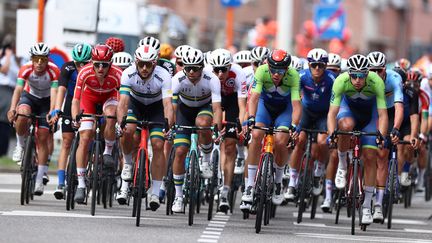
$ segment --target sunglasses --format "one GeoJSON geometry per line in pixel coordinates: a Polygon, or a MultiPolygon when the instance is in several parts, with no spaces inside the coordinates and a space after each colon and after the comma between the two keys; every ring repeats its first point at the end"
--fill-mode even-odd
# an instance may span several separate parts
{"type": "Polygon", "coordinates": [[[215,73],[223,72],[224,73],[228,71],[228,67],[214,67],[213,70],[215,73]]]}
{"type": "Polygon", "coordinates": [[[203,67],[201,66],[186,66],[185,65],[184,70],[189,73],[190,71],[197,72],[201,70],[202,70],[203,67]]]}
{"type": "Polygon", "coordinates": [[[381,72],[385,69],[382,68],[373,68],[371,69],[368,70],[372,72],[379,73],[381,72]]]}
{"type": "Polygon", "coordinates": [[[180,61],[175,63],[177,64],[175,65],[182,67],[183,67],[184,64],[180,61]]]}
{"type": "Polygon", "coordinates": [[[273,74],[283,75],[285,74],[287,70],[285,69],[277,69],[271,68],[269,67],[270,72],[273,74]]]}
{"type": "Polygon", "coordinates": [[[143,68],[144,66],[148,69],[152,68],[154,66],[154,62],[138,61],[137,60],[136,64],[139,68],[143,68]]]}
{"type": "Polygon", "coordinates": [[[90,62],[87,61],[83,61],[85,62],[75,62],[75,65],[78,67],[82,67],[88,64],[90,62]]]}
{"type": "Polygon", "coordinates": [[[111,63],[109,62],[93,62],[94,69],[95,68],[105,68],[109,67],[111,63]]]}
{"type": "Polygon", "coordinates": [[[40,62],[46,62],[48,61],[48,57],[46,56],[32,56],[31,59],[32,61],[37,63],[40,62]]]}
{"type": "Polygon", "coordinates": [[[314,69],[318,67],[319,69],[323,69],[325,66],[325,64],[324,63],[316,62],[312,62],[314,63],[310,63],[310,67],[314,69]]]}
{"type": "Polygon", "coordinates": [[[362,79],[367,77],[367,73],[361,72],[352,72],[354,73],[349,73],[349,75],[352,79],[356,79],[358,78],[362,79]]]}

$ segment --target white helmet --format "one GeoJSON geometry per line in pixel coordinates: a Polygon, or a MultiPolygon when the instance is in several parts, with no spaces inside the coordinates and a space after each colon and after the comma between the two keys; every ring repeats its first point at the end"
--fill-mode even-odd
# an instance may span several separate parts
{"type": "Polygon", "coordinates": [[[201,50],[197,49],[190,47],[192,48],[187,49],[186,51],[182,52],[182,61],[184,65],[203,65],[204,59],[204,58],[203,54],[201,50]]]}
{"type": "Polygon", "coordinates": [[[211,52],[210,60],[210,64],[214,67],[221,67],[228,66],[230,63],[231,65],[231,58],[232,60],[231,54],[228,50],[219,48],[211,52]]]}
{"type": "Polygon", "coordinates": [[[148,45],[144,45],[138,47],[135,52],[135,58],[141,61],[155,61],[158,57],[158,51],[152,46],[148,45]]]}
{"type": "Polygon", "coordinates": [[[341,72],[344,72],[348,70],[348,60],[345,58],[341,58],[341,72]]]}
{"type": "Polygon", "coordinates": [[[181,45],[179,46],[175,49],[174,54],[176,58],[182,58],[182,52],[191,48],[189,45],[181,45]]]}
{"type": "Polygon", "coordinates": [[[303,69],[303,65],[300,59],[296,56],[291,56],[291,62],[290,67],[295,69],[295,70],[299,71],[303,69]]]}
{"type": "Polygon", "coordinates": [[[374,51],[376,52],[372,52],[367,55],[367,58],[369,62],[369,64],[371,68],[376,67],[385,67],[386,63],[386,56],[382,52],[374,51]]]}
{"type": "Polygon", "coordinates": [[[251,62],[251,51],[246,50],[242,50],[233,55],[233,62],[236,63],[246,63],[250,64],[251,62]]]}
{"type": "Polygon", "coordinates": [[[360,54],[356,54],[348,58],[347,64],[348,68],[348,72],[367,72],[368,70],[369,65],[368,58],[365,56],[360,54]]]}
{"type": "Polygon", "coordinates": [[[268,48],[264,47],[256,47],[252,49],[251,53],[251,57],[252,61],[262,62],[266,59],[270,52],[270,50],[268,48]]]}
{"type": "Polygon", "coordinates": [[[149,45],[151,46],[159,52],[160,48],[160,41],[158,39],[151,36],[147,36],[139,41],[138,46],[139,47],[145,45],[149,45]]]}
{"type": "Polygon", "coordinates": [[[39,42],[30,48],[30,52],[29,50],[31,56],[48,56],[50,52],[50,48],[44,43],[43,42],[39,42]]]}
{"type": "Polygon", "coordinates": [[[318,62],[327,63],[328,61],[328,55],[326,51],[320,48],[314,48],[308,52],[307,57],[308,62],[318,62]]]}
{"type": "Polygon", "coordinates": [[[329,52],[327,65],[330,66],[336,66],[341,67],[341,58],[338,54],[330,53],[329,52]]]}
{"type": "Polygon", "coordinates": [[[129,53],[125,52],[117,52],[119,53],[115,53],[112,58],[112,64],[113,64],[120,67],[126,67],[130,66],[133,61],[133,59],[131,55],[129,53]]]}

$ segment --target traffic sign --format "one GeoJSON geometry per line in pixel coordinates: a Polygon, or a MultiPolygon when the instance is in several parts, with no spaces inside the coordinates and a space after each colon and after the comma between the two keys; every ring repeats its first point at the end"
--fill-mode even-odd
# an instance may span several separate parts
{"type": "Polygon", "coordinates": [[[224,7],[238,7],[242,5],[242,0],[220,0],[221,5],[224,7]]]}
{"type": "Polygon", "coordinates": [[[69,61],[70,59],[66,52],[65,52],[62,50],[55,47],[50,50],[49,59],[52,62],[58,66],[58,68],[61,68],[64,63],[69,61]]]}
{"type": "Polygon", "coordinates": [[[342,37],[346,22],[346,14],[341,5],[317,5],[315,8],[314,17],[314,21],[318,29],[319,39],[328,40],[333,38],[337,38],[341,39],[342,37]]]}

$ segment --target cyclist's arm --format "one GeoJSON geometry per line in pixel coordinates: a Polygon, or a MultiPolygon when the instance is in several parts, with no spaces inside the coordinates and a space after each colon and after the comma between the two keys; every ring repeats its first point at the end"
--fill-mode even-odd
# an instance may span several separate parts
{"type": "Polygon", "coordinates": [[[78,74],[77,81],[74,91],[74,96],[72,102],[71,111],[72,119],[75,119],[76,117],[80,112],[80,107],[81,93],[84,85],[83,76],[83,72],[81,72],[78,74]]]}
{"type": "Polygon", "coordinates": [[[292,85],[290,89],[291,95],[291,101],[293,110],[292,113],[292,124],[296,126],[298,126],[300,121],[302,109],[300,99],[300,80],[299,75],[296,70],[292,70],[294,71],[292,75],[292,85]]]}
{"type": "Polygon", "coordinates": [[[212,105],[214,116],[213,120],[213,124],[216,124],[220,129],[222,126],[222,121],[221,96],[221,85],[219,80],[216,75],[212,75],[212,78],[208,81],[210,82],[211,94],[212,105]]]}
{"type": "Polygon", "coordinates": [[[327,123],[328,133],[330,136],[336,129],[336,123],[337,125],[336,117],[339,111],[340,106],[344,89],[344,80],[349,78],[348,74],[342,74],[337,78],[333,84],[332,89],[332,94],[330,100],[330,104],[329,111],[327,119],[327,123]]]}
{"type": "Polygon", "coordinates": [[[400,129],[403,119],[404,114],[404,110],[403,103],[398,102],[394,104],[395,110],[394,124],[394,128],[400,129]]]}
{"type": "Polygon", "coordinates": [[[24,88],[23,84],[20,85],[18,81],[17,84],[14,90],[14,91],[11,102],[10,109],[8,109],[12,111],[16,111],[17,105],[19,101],[21,94],[24,89],[24,88]]]}
{"type": "Polygon", "coordinates": [[[50,111],[54,110],[55,108],[57,97],[58,86],[58,82],[59,81],[55,80],[51,82],[50,97],[50,111]]]}
{"type": "Polygon", "coordinates": [[[393,77],[392,76],[392,80],[394,96],[394,103],[395,109],[394,126],[395,128],[400,129],[400,127],[402,123],[404,114],[403,97],[403,93],[402,80],[399,74],[395,73],[393,77]]]}
{"type": "Polygon", "coordinates": [[[382,109],[378,109],[378,128],[380,132],[384,138],[387,134],[388,128],[388,113],[386,108],[382,109]]]}
{"type": "Polygon", "coordinates": [[[239,113],[239,120],[241,124],[245,119],[246,113],[246,98],[240,98],[238,99],[239,113]]]}
{"type": "Polygon", "coordinates": [[[221,103],[219,102],[212,102],[213,116],[214,114],[213,120],[213,124],[218,126],[218,128],[221,128],[222,126],[222,114],[221,103]]]}
{"type": "Polygon", "coordinates": [[[414,138],[418,137],[419,133],[419,115],[417,114],[412,114],[411,116],[410,114],[411,131],[410,137],[414,138]]]}
{"type": "Polygon", "coordinates": [[[118,124],[121,124],[123,117],[123,116],[127,115],[128,106],[129,100],[129,94],[126,94],[121,92],[120,95],[120,99],[117,108],[117,120],[118,124]]]}
{"type": "Polygon", "coordinates": [[[256,116],[258,102],[262,91],[263,91],[263,77],[261,69],[257,69],[257,71],[255,74],[251,89],[252,89],[249,96],[248,106],[248,110],[249,116],[256,116]]]}
{"type": "Polygon", "coordinates": [[[174,114],[173,109],[172,98],[170,97],[168,97],[163,99],[164,113],[165,118],[169,119],[168,120],[168,125],[171,127],[174,123],[174,114]]]}
{"type": "Polygon", "coordinates": [[[59,78],[57,95],[56,98],[55,109],[61,109],[64,99],[67,89],[68,83],[70,79],[71,74],[69,71],[68,67],[68,63],[66,63],[62,66],[59,78]]]}

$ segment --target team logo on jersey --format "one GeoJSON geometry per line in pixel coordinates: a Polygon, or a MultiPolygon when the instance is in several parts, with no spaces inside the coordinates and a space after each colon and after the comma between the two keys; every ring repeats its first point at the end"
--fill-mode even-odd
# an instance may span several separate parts
{"type": "Polygon", "coordinates": [[[226,79],[225,86],[230,88],[235,86],[235,80],[233,78],[229,78],[227,81],[226,79]]]}

